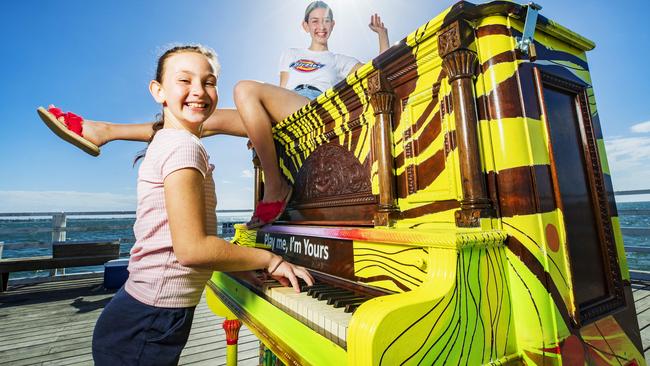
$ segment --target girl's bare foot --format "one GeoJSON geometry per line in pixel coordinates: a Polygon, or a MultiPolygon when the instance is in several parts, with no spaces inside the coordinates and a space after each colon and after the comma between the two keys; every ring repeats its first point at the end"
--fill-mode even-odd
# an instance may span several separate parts
{"type": "Polygon", "coordinates": [[[84,121],[82,117],[71,112],[64,112],[52,105],[46,109],[42,107],[37,108],[37,113],[41,119],[51,131],[64,140],[93,156],[97,156],[101,153],[99,147],[92,141],[84,136],[84,121]]]}
{"type": "MultiPolygon", "coordinates": [[[[107,123],[84,119],[82,126],[83,128],[83,137],[89,141],[100,147],[108,142],[109,126],[107,123]]],[[[62,118],[59,118],[60,121],[62,118]]]]}

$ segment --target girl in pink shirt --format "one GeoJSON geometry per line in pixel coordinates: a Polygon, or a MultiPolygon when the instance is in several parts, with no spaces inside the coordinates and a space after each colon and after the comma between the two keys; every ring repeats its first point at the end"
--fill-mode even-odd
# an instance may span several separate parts
{"type": "Polygon", "coordinates": [[[169,50],[160,57],[155,78],[150,84],[150,91],[154,99],[163,106],[162,121],[158,122],[138,172],[138,203],[134,230],[136,238],[129,264],[129,277],[125,285],[106,306],[98,320],[93,337],[93,357],[96,365],[176,365],[189,335],[193,314],[206,282],[212,271],[240,271],[264,269],[285,285],[292,285],[298,292],[298,278],[302,278],[310,286],[314,281],[305,269],[286,262],[280,257],[268,251],[234,245],[216,236],[216,200],[212,173],[213,167],[200,139],[203,123],[214,111],[218,98],[216,87],[219,65],[213,52],[201,46],[179,46],[169,50]]]}

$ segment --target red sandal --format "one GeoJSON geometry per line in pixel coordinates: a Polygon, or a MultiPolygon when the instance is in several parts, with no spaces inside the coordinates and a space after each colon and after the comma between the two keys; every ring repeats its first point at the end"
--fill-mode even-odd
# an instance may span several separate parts
{"type": "Polygon", "coordinates": [[[259,202],[256,207],[251,220],[246,225],[247,229],[255,229],[274,222],[282,215],[292,195],[293,188],[290,185],[289,191],[283,200],[271,202],[259,202]]]}
{"type": "Polygon", "coordinates": [[[81,149],[85,152],[93,156],[97,156],[100,154],[100,150],[98,146],[83,137],[83,118],[71,112],[63,112],[58,108],[51,105],[47,110],[41,106],[37,110],[40,117],[47,126],[51,130],[58,136],[64,140],[81,149]],[[58,119],[62,117],[64,122],[62,122],[58,119]]]}

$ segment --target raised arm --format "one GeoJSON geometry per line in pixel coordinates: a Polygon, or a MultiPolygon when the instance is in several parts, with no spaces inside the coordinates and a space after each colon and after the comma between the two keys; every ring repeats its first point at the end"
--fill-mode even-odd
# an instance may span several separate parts
{"type": "Polygon", "coordinates": [[[371,17],[369,27],[373,32],[377,33],[379,42],[379,52],[380,54],[389,48],[389,44],[388,31],[381,19],[379,15],[375,13],[371,17]]]}
{"type": "MultiPolygon", "coordinates": [[[[378,35],[379,47],[379,55],[385,51],[389,48],[389,44],[388,31],[381,19],[379,15],[375,13],[370,18],[369,28],[378,35]]],[[[358,63],[350,70],[348,74],[352,74],[361,67],[364,65],[362,63],[358,63]]]]}

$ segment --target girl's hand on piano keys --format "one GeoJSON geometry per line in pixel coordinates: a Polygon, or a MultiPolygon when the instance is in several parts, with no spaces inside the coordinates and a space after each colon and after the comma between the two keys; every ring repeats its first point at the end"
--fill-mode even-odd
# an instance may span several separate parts
{"type": "Polygon", "coordinates": [[[278,256],[275,256],[267,269],[271,277],[280,282],[284,286],[290,286],[294,288],[296,292],[300,292],[300,286],[299,288],[298,278],[304,279],[308,286],[312,286],[314,282],[313,278],[307,270],[303,267],[291,264],[291,263],[284,261],[284,259],[278,256]]]}

